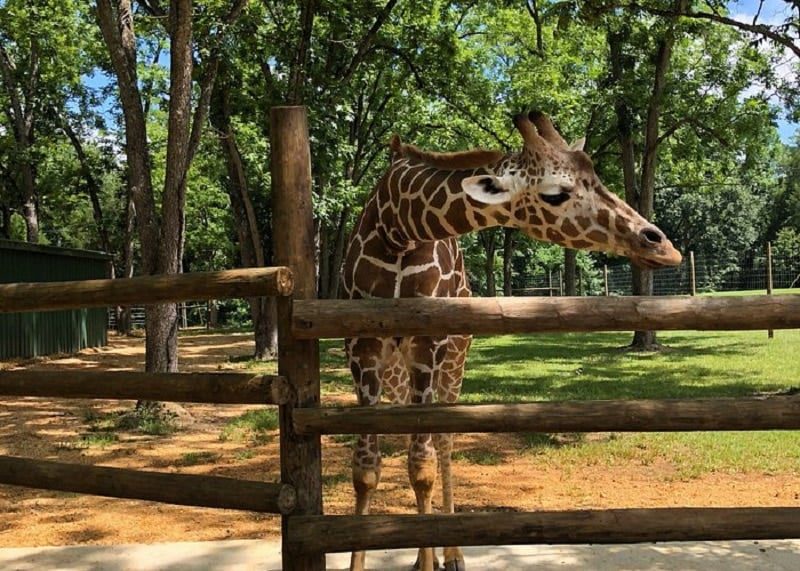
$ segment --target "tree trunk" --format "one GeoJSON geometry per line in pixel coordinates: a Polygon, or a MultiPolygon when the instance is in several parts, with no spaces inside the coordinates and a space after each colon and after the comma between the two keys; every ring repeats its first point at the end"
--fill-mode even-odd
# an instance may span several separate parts
{"type": "Polygon", "coordinates": [[[496,247],[496,240],[495,229],[482,230],[478,233],[478,237],[484,248],[485,255],[484,268],[486,279],[486,295],[489,297],[496,297],[496,284],[494,272],[494,268],[496,247]]]}
{"type": "Polygon", "coordinates": [[[336,237],[330,271],[330,285],[328,291],[329,296],[335,299],[339,297],[339,291],[342,265],[347,236],[347,222],[350,212],[350,207],[345,207],[341,213],[337,227],[336,233],[336,237]]]}
{"type": "Polygon", "coordinates": [[[0,238],[9,239],[11,238],[11,210],[9,206],[3,203],[0,207],[0,238]]]}
{"type": "Polygon", "coordinates": [[[516,230],[512,228],[504,228],[503,259],[503,288],[504,296],[508,297],[512,296],[512,261],[516,230]]]}
{"type": "MultiPolygon", "coordinates": [[[[262,267],[266,265],[265,255],[257,219],[249,191],[244,161],[239,150],[231,123],[229,99],[230,91],[227,75],[228,69],[223,65],[222,70],[223,76],[215,86],[211,100],[210,119],[218,134],[218,138],[225,160],[228,177],[228,192],[231,202],[240,250],[242,267],[262,267]]],[[[277,350],[277,327],[276,306],[273,300],[266,298],[250,298],[249,300],[254,331],[255,342],[254,359],[265,360],[274,356],[277,350]]]]}
{"type": "MultiPolygon", "coordinates": [[[[27,160],[23,160],[20,165],[20,174],[22,182],[21,186],[23,190],[23,197],[22,214],[26,224],[26,240],[30,243],[39,243],[39,229],[38,204],[35,177],[35,170],[32,164],[27,160]]],[[[29,149],[22,149],[23,154],[29,152],[29,149]]]]}
{"type": "MultiPolygon", "coordinates": [[[[135,208],[130,191],[130,188],[126,193],[126,209],[122,258],[123,278],[131,278],[134,274],[134,248],[135,216],[135,208]]],[[[131,310],[131,306],[126,306],[119,309],[118,328],[118,333],[126,335],[130,335],[133,327],[131,310]]]]}
{"type": "Polygon", "coordinates": [[[331,297],[329,293],[330,281],[330,265],[332,254],[329,250],[329,237],[331,230],[325,221],[321,221],[320,242],[320,259],[318,291],[318,298],[323,299],[327,299],[331,297]]]}
{"type": "MultiPolygon", "coordinates": [[[[654,60],[655,70],[652,91],[648,101],[648,113],[644,128],[644,144],[641,162],[641,175],[637,187],[636,165],[632,115],[627,102],[621,94],[615,104],[617,120],[617,137],[621,151],[626,201],[646,218],[651,219],[654,212],[654,196],[662,101],[675,38],[675,27],[673,23],[658,43],[658,49],[654,60]]],[[[623,45],[629,36],[629,28],[623,27],[620,31],[608,33],[611,64],[611,80],[617,86],[621,85],[626,74],[630,72],[634,62],[623,53],[623,45]]],[[[634,295],[653,295],[653,270],[634,268],[632,272],[632,290],[634,295]]],[[[655,331],[636,331],[630,347],[635,350],[653,350],[659,348],[655,331]]],[[[675,8],[678,13],[685,11],[688,0],[674,0],[675,8]]]]}
{"type": "Polygon", "coordinates": [[[564,249],[564,295],[569,296],[577,296],[577,251],[573,249],[564,249]]]}
{"type": "MultiPolygon", "coordinates": [[[[111,254],[112,250],[109,234],[105,221],[100,200],[101,185],[97,178],[83,147],[82,143],[66,117],[65,118],[55,109],[53,113],[59,122],[62,129],[72,144],[79,162],[82,176],[86,184],[86,190],[91,202],[94,220],[96,225],[100,246],[104,252],[111,254]]],[[[110,278],[114,279],[115,275],[114,266],[112,262],[110,278]]]]}
{"type": "MultiPolygon", "coordinates": [[[[632,292],[634,296],[643,295],[652,295],[653,289],[653,274],[652,270],[644,270],[634,266],[632,269],[633,276],[632,287],[632,292]]],[[[655,331],[636,331],[630,346],[631,349],[644,351],[651,350],[656,350],[660,348],[655,331]]]]}
{"type": "Polygon", "coordinates": [[[300,24],[301,32],[290,70],[287,96],[287,100],[290,105],[298,105],[303,103],[303,93],[307,74],[308,56],[310,49],[314,20],[316,13],[316,0],[300,0],[300,24]]]}

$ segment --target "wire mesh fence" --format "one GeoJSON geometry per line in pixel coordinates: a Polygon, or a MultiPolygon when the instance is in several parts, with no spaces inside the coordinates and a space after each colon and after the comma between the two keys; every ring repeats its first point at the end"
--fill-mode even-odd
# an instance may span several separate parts
{"type": "MultiPolygon", "coordinates": [[[[745,291],[766,292],[768,283],[767,255],[749,256],[749,261],[711,259],[698,255],[694,260],[694,281],[696,293],[745,291]]],[[[591,267],[580,267],[577,276],[577,295],[632,295],[632,280],[630,263],[624,261],[604,268],[601,263],[591,267]]],[[[661,269],[654,272],[654,295],[683,295],[692,293],[692,260],[687,255],[679,266],[661,269]]],[[[537,274],[517,277],[513,295],[565,295],[563,272],[559,270],[542,271],[537,274]]],[[[777,257],[772,260],[772,288],[777,289],[800,288],[800,261],[787,257],[777,257]]]]}

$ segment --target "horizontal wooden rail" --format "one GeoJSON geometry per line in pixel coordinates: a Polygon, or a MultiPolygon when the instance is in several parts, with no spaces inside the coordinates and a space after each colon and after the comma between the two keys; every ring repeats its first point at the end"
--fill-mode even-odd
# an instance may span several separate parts
{"type": "Polygon", "coordinates": [[[146,276],[124,279],[112,279],[57,282],[0,284],[0,312],[43,311],[138,304],[149,304],[198,300],[290,295],[294,289],[291,271],[284,267],[269,268],[253,268],[212,272],[201,272],[186,274],[146,276]]]}
{"type": "Polygon", "coordinates": [[[118,371],[74,371],[69,369],[60,371],[0,371],[0,396],[11,396],[102,399],[120,399],[228,404],[286,404],[290,396],[290,386],[285,377],[236,373],[153,373],[118,371]]]}
{"type": "Polygon", "coordinates": [[[766,296],[736,297],[611,297],[514,298],[424,298],[350,300],[296,300],[293,309],[293,334],[298,338],[377,337],[418,335],[485,334],[651,330],[743,330],[800,328],[800,295],[766,296]]]}
{"type": "Polygon", "coordinates": [[[345,434],[378,432],[384,434],[475,432],[644,432],[800,429],[800,396],[769,396],[762,397],[647,400],[606,400],[477,405],[420,405],[414,406],[384,405],[373,407],[305,408],[294,410],[295,430],[300,433],[345,434]]]}
{"type": "Polygon", "coordinates": [[[294,552],[343,552],[357,550],[474,545],[553,544],[609,544],[666,541],[762,540],[800,538],[800,508],[663,508],[562,511],[546,511],[530,513],[462,513],[447,515],[292,516],[288,523],[288,543],[294,552]]]}
{"type": "Polygon", "coordinates": [[[293,488],[284,484],[247,481],[222,477],[138,471],[125,469],[64,463],[5,456],[0,456],[0,484],[20,486],[111,497],[144,500],[192,506],[244,510],[267,513],[290,513],[294,508],[296,498],[293,488]]]}

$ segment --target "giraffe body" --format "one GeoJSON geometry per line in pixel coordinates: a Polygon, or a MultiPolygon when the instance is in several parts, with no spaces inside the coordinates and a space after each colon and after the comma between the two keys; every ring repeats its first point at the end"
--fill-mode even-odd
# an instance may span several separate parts
{"type": "MultiPolygon", "coordinates": [[[[624,254],[646,265],[657,266],[680,262],[680,256],[662,233],[602,186],[594,173],[589,157],[565,144],[544,115],[515,118],[526,145],[520,153],[506,155],[490,151],[475,151],[451,155],[428,153],[392,140],[393,161],[369,198],[351,236],[341,272],[346,298],[467,297],[471,294],[457,237],[468,232],[496,226],[516,227],[535,238],[576,248],[605,250],[624,254]]],[[[372,407],[385,398],[397,404],[455,403],[459,396],[471,336],[454,335],[441,337],[359,338],[344,340],[359,404],[372,407]]],[[[442,475],[444,513],[454,512],[451,471],[452,435],[412,434],[408,454],[409,479],[416,496],[418,513],[432,513],[431,496],[439,467],[442,475]]],[[[356,513],[366,514],[380,479],[380,453],[377,435],[359,435],[353,455],[353,481],[356,494],[356,513]]],[[[444,553],[446,571],[466,570],[460,548],[450,547],[444,553]]],[[[433,571],[436,564],[432,547],[421,549],[416,566],[423,571],[433,571]]],[[[353,553],[351,570],[364,570],[364,552],[353,553]]]]}

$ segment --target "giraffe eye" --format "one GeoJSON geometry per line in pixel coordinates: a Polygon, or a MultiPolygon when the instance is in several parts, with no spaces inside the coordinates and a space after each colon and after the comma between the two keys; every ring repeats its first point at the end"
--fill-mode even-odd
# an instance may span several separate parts
{"type": "Polygon", "coordinates": [[[558,206],[569,200],[570,196],[569,192],[562,191],[557,194],[540,194],[541,199],[548,204],[554,206],[558,206]]]}

